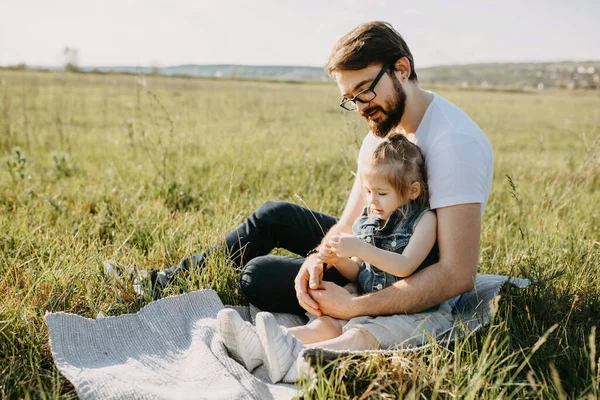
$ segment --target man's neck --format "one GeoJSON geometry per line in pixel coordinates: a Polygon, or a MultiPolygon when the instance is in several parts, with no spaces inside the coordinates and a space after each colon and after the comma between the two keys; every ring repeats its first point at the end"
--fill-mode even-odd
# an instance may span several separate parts
{"type": "Polygon", "coordinates": [[[422,89],[415,83],[409,83],[404,85],[404,90],[407,96],[405,109],[400,123],[392,132],[408,135],[409,134],[415,134],[428,107],[433,100],[433,94],[422,89]]]}

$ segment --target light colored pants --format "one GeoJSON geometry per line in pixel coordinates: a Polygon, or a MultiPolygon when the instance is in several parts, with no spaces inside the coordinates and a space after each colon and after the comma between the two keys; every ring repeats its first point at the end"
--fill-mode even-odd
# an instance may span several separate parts
{"type": "MultiPolygon", "coordinates": [[[[454,323],[454,316],[452,313],[452,305],[448,302],[444,302],[435,309],[431,311],[427,310],[419,313],[407,314],[400,314],[381,316],[367,316],[357,317],[350,320],[336,320],[344,333],[353,328],[360,328],[365,330],[372,334],[378,341],[381,349],[386,349],[401,346],[409,346],[416,347],[424,344],[428,342],[428,337],[435,339],[436,337],[452,328],[454,323]]],[[[355,286],[351,284],[344,286],[351,294],[356,295],[355,286]]],[[[307,313],[312,321],[315,317],[307,313]]]]}
{"type": "Polygon", "coordinates": [[[454,322],[454,318],[451,306],[446,302],[441,304],[437,310],[410,314],[401,314],[382,316],[366,316],[354,318],[343,324],[343,333],[353,328],[361,328],[369,332],[379,341],[381,348],[387,349],[397,346],[419,346],[428,342],[428,336],[434,339],[441,334],[452,328],[454,322]]]}

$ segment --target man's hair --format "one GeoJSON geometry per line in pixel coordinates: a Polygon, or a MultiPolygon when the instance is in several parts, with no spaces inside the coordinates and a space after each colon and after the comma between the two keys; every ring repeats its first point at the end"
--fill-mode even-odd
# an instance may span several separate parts
{"type": "Polygon", "coordinates": [[[362,175],[383,180],[391,185],[401,197],[406,198],[408,197],[410,186],[415,182],[419,183],[420,187],[420,195],[414,200],[420,208],[424,207],[427,203],[429,198],[426,169],[424,157],[420,148],[411,142],[402,134],[392,135],[382,143],[377,146],[368,162],[362,170],[362,175]]]}
{"type": "Polygon", "coordinates": [[[400,34],[388,22],[374,21],[362,24],[338,40],[329,57],[325,67],[328,74],[342,70],[359,70],[367,67],[372,64],[388,64],[392,66],[398,60],[405,56],[409,60],[411,71],[408,79],[417,81],[417,75],[415,71],[413,57],[408,46],[400,34]]]}

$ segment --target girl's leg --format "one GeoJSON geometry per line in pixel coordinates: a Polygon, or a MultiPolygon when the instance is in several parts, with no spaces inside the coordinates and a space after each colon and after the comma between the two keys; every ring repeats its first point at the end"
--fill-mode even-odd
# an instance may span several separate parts
{"type": "Polygon", "coordinates": [[[304,346],[295,336],[289,333],[285,327],[278,325],[273,315],[267,312],[261,312],[256,315],[256,331],[263,349],[263,363],[269,377],[274,384],[282,380],[290,383],[294,382],[301,376],[301,370],[297,366],[298,360],[303,360],[299,356],[304,346]]]}
{"type": "Polygon", "coordinates": [[[335,338],[311,344],[305,347],[316,347],[334,350],[371,350],[380,348],[380,345],[377,339],[370,333],[367,330],[357,327],[348,330],[341,335],[335,338]]]}
{"type": "Polygon", "coordinates": [[[307,325],[295,327],[287,329],[287,333],[291,334],[301,341],[304,346],[313,343],[327,341],[339,337],[342,333],[342,325],[339,320],[326,316],[321,316],[307,325]]]}
{"type": "Polygon", "coordinates": [[[239,362],[249,371],[251,371],[258,366],[262,364],[264,356],[262,346],[256,333],[256,328],[248,322],[243,320],[236,310],[229,308],[223,308],[217,315],[216,326],[222,341],[232,358],[239,362]]]}
{"type": "MultiPolygon", "coordinates": [[[[273,383],[281,381],[288,382],[295,382],[300,379],[302,375],[310,374],[311,369],[307,362],[299,355],[305,346],[285,328],[278,325],[272,314],[261,311],[256,317],[256,330],[264,352],[263,361],[269,376],[273,383]]],[[[379,344],[373,335],[361,328],[357,327],[344,332],[340,337],[315,343],[309,347],[324,347],[329,349],[346,350],[364,350],[378,348],[379,344]]],[[[320,321],[321,327],[325,321],[320,321]]]]}

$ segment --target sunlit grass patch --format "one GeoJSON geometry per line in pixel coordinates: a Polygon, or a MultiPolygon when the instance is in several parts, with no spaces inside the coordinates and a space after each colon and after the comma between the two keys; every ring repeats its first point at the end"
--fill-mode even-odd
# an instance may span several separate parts
{"type": "MultiPolygon", "coordinates": [[[[359,118],[338,108],[339,96],[334,85],[293,84],[147,77],[143,86],[133,76],[19,72],[2,71],[0,90],[0,352],[0,398],[50,397],[75,398],[75,392],[53,365],[43,318],[45,311],[64,311],[91,317],[135,312],[152,300],[151,296],[136,297],[128,280],[118,285],[103,275],[102,261],[111,259],[144,269],[165,268],[217,241],[266,200],[287,200],[333,215],[341,215],[352,180],[356,154],[366,130],[359,118]]],[[[495,150],[495,179],[482,227],[480,272],[527,277],[537,282],[525,290],[506,289],[491,327],[447,345],[436,345],[412,355],[351,357],[331,363],[317,363],[318,382],[301,385],[307,398],[598,398],[598,335],[595,329],[600,319],[600,131],[600,95],[593,93],[494,93],[445,90],[439,93],[466,110],[485,131],[495,150]]],[[[238,273],[221,253],[211,259],[204,273],[184,273],[164,295],[206,288],[215,289],[225,304],[246,304],[237,286],[238,273]]]]}

